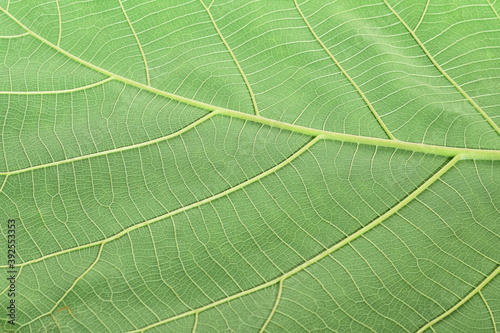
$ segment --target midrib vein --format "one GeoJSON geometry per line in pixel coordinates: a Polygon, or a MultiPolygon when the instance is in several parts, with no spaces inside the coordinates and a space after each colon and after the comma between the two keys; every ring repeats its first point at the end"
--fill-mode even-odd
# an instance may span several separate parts
{"type": "MultiPolygon", "coordinates": [[[[178,214],[184,212],[193,208],[198,207],[215,200],[228,195],[257,181],[277,171],[290,163],[305,152],[317,142],[322,139],[320,136],[314,138],[282,162],[271,168],[237,185],[217,194],[167,213],[161,215],[149,220],[147,220],[132,226],[112,236],[105,239],[57,252],[16,265],[16,267],[23,267],[57,256],[67,253],[83,249],[108,243],[117,239],[131,232],[132,231],[178,214]]],[[[8,266],[4,265],[0,267],[1,268],[8,268],[8,266]]]]}
{"type": "Polygon", "coordinates": [[[387,0],[383,0],[386,5],[389,9],[397,18],[410,34],[416,42],[420,47],[427,57],[439,72],[459,91],[476,110],[480,114],[481,114],[491,127],[495,130],[498,135],[500,135],[500,128],[478,104],[456,83],[454,79],[449,76],[446,72],[437,62],[424,45],[417,36],[416,34],[390,5],[387,0]]]}
{"type": "Polygon", "coordinates": [[[388,137],[393,140],[397,140],[396,139],[376,111],[373,106],[359,87],[355,82],[345,70],[337,59],[333,55],[330,51],[324,44],[314,30],[300,8],[297,0],[294,0],[295,5],[301,17],[305,23],[311,33],[315,39],[333,61],[342,73],[348,80],[360,95],[371,112],[388,137]]]}
{"type": "MultiPolygon", "coordinates": [[[[386,139],[334,132],[317,129],[288,123],[259,116],[219,107],[173,94],[138,82],[113,73],[85,61],[71,54],[50,42],[32,31],[4,9],[0,6],[0,10],[7,15],[20,26],[27,31],[30,35],[77,62],[101,73],[109,77],[108,80],[114,79],[121,82],[179,102],[200,108],[205,110],[211,112],[283,129],[294,132],[309,135],[314,137],[321,135],[324,139],[349,142],[375,146],[380,146],[451,157],[460,155],[465,159],[485,159],[500,160],[500,150],[473,149],[465,148],[448,147],[386,139]]],[[[130,149],[128,146],[109,151],[105,151],[75,158],[21,169],[4,172],[0,172],[0,175],[5,175],[23,172],[41,168],[45,166],[59,164],[73,161],[75,159],[85,159],[97,155],[104,155],[108,153],[130,149]]],[[[165,137],[137,144],[142,146],[165,139],[165,137]]]]}
{"type": "Polygon", "coordinates": [[[194,310],[188,311],[143,328],[127,332],[132,333],[143,332],[147,330],[175,320],[201,312],[230,301],[274,285],[278,283],[283,284],[286,279],[305,269],[324,258],[368,232],[396,213],[433,184],[449,170],[460,160],[460,156],[457,156],[452,159],[444,166],[425,182],[388,211],[373,221],[328,249],[324,251],[281,276],[270,281],[252,288],[230,296],[194,310]]]}
{"type": "Polygon", "coordinates": [[[180,135],[208,120],[208,119],[217,115],[224,115],[250,121],[315,137],[320,137],[327,140],[340,141],[375,146],[379,146],[437,155],[448,157],[454,157],[459,155],[463,159],[488,160],[500,160],[500,150],[487,150],[447,147],[415,143],[371,137],[365,137],[348,134],[332,132],[295,125],[253,115],[225,109],[216,109],[205,116],[190,124],[178,131],[171,134],[148,141],[104,151],[39,165],[5,172],[0,172],[0,176],[7,176],[64,164],[115,153],[140,148],[167,140],[180,135]]]}

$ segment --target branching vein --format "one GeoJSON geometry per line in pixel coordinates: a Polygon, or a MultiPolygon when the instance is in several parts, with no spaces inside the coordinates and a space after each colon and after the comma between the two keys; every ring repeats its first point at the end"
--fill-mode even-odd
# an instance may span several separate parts
{"type": "MultiPolygon", "coordinates": [[[[222,42],[231,56],[249,92],[255,114],[249,114],[216,106],[181,96],[151,87],[149,71],[145,53],[121,0],[118,0],[123,13],[140,50],[144,63],[147,84],[140,83],[97,66],[74,55],[60,47],[62,32],[61,10],[56,0],[59,23],[59,33],[56,45],[32,30],[8,12],[8,5],[6,10],[0,7],[0,11],[4,13],[27,32],[13,36],[0,36],[3,39],[23,37],[29,35],[41,45],[45,44],[71,61],[76,62],[106,76],[104,80],[83,86],[70,89],[49,91],[0,91],[0,95],[38,95],[68,93],[85,90],[115,80],[151,93],[208,111],[209,113],[174,133],[165,136],[131,145],[43,164],[33,165],[15,170],[10,170],[5,161],[6,171],[0,173],[3,178],[0,185],[1,194],[10,176],[22,173],[117,153],[158,143],[180,135],[196,127],[212,117],[228,117],[256,123],[310,136],[310,141],[280,163],[236,185],[215,194],[211,192],[210,196],[169,212],[164,207],[163,214],[150,219],[142,218],[141,222],[126,228],[110,236],[101,236],[101,240],[45,255],[35,242],[36,246],[40,252],[40,257],[17,265],[20,274],[23,267],[65,254],[91,247],[98,247],[96,258],[84,272],[74,280],[72,284],[48,312],[38,316],[20,326],[25,327],[42,318],[52,314],[85,276],[94,269],[100,259],[104,246],[134,231],[160,221],[164,221],[176,215],[212,202],[227,196],[234,192],[241,190],[282,169],[307,152],[317,143],[322,140],[333,140],[366,145],[386,147],[449,157],[449,161],[422,184],[387,211],[350,235],[344,232],[345,238],[310,259],[304,259],[301,264],[273,279],[246,290],[230,295],[220,287],[226,297],[194,309],[186,306],[190,310],[162,320],[155,314],[157,321],[132,332],[143,332],[184,317],[194,316],[193,333],[197,329],[199,313],[266,288],[277,286],[278,292],[274,305],[260,331],[264,332],[273,319],[281,300],[287,278],[291,277],[323,259],[331,256],[336,251],[352,243],[394,215],[399,215],[399,211],[413,201],[419,201],[418,196],[429,188],[462,159],[477,159],[500,160],[500,150],[468,149],[399,141],[394,136],[385,124],[363,92],[317,35],[299,6],[298,0],[294,0],[295,6],[302,19],[315,39],[362,98],[371,112],[385,132],[389,139],[375,138],[327,131],[293,124],[260,116],[256,100],[249,81],[235,55],[218,27],[210,9],[214,1],[208,6],[200,0],[222,42]]],[[[417,37],[416,32],[427,12],[430,0],[428,0],[419,21],[413,30],[409,27],[387,1],[383,0],[392,13],[407,30],[438,71],[456,88],[500,136],[500,128],[484,110],[447,74],[417,37]]],[[[452,307],[446,310],[441,306],[443,313],[422,326],[418,331],[434,330],[433,326],[457,310],[475,295],[479,294],[490,314],[495,332],[497,331],[493,313],[481,290],[500,273],[500,266],[497,266],[483,281],[452,307]]],[[[496,15],[500,19],[491,2],[487,0],[496,15]]],[[[228,242],[230,236],[224,231],[228,242]]],[[[31,237],[29,231],[25,227],[27,235],[31,237]]],[[[236,280],[231,276],[235,284],[239,286],[236,280]]],[[[0,266],[5,269],[9,266],[0,266]]]]}
{"type": "MultiPolygon", "coordinates": [[[[281,163],[235,186],[217,194],[170,212],[132,226],[112,236],[102,240],[76,247],[57,252],[17,265],[18,267],[22,267],[60,255],[71,252],[108,243],[130,233],[132,231],[147,226],[151,224],[168,218],[178,214],[205,204],[226,196],[253,183],[258,181],[263,178],[274,173],[290,163],[305,152],[309,150],[314,144],[321,140],[321,137],[316,137],[300,149],[281,163]]],[[[9,266],[0,266],[0,268],[6,268],[9,266]]]]}
{"type": "Polygon", "coordinates": [[[461,157],[456,157],[451,160],[431,177],[419,187],[384,214],[365,226],[336,244],[281,276],[268,282],[247,290],[209,304],[203,307],[189,311],[153,324],[138,330],[128,332],[130,333],[143,332],[147,330],[175,320],[207,310],[216,306],[274,285],[283,281],[326,257],[330,256],[334,252],[346,245],[350,244],[356,239],[362,236],[384,221],[388,218],[396,213],[428,188],[439,179],[459,161],[461,157]]]}
{"type": "Polygon", "coordinates": [[[342,73],[346,77],[356,90],[362,98],[384,131],[390,139],[395,140],[396,139],[376,111],[373,106],[359,87],[342,66],[338,60],[337,60],[315,32],[300,8],[297,0],[294,0],[295,5],[301,17],[316,40],[326,52],[330,58],[331,58],[342,73]]]}
{"type": "Polygon", "coordinates": [[[115,78],[109,77],[105,79],[94,83],[79,87],[68,89],[60,90],[38,91],[0,91],[0,95],[46,95],[55,94],[68,93],[86,90],[87,89],[99,86],[104,84],[114,79],[115,78]]]}
{"type": "Polygon", "coordinates": [[[451,308],[433,320],[429,322],[420,328],[416,333],[422,333],[430,327],[431,327],[443,319],[451,314],[459,308],[475,295],[481,291],[484,287],[500,273],[500,266],[499,266],[488,276],[475,288],[456,304],[451,308]]]}
{"type": "Polygon", "coordinates": [[[479,112],[488,123],[496,132],[500,136],[500,128],[478,104],[455,82],[437,62],[427,49],[414,32],[399,15],[390,5],[387,0],[383,0],[384,2],[390,10],[398,19],[404,26],[426,55],[431,62],[448,81],[460,92],[475,109],[479,112]]]}
{"type": "Polygon", "coordinates": [[[134,36],[142,56],[145,68],[146,78],[147,85],[150,86],[150,77],[149,72],[148,65],[144,51],[137,35],[129,18],[123,5],[121,0],[118,0],[123,13],[134,36]]]}
{"type": "Polygon", "coordinates": [[[259,112],[255,96],[253,92],[250,84],[247,77],[244,72],[234,53],[225,39],[222,34],[216,23],[210,10],[212,4],[208,7],[204,4],[203,0],[200,1],[209,16],[211,21],[221,40],[230,54],[242,77],[249,92],[254,110],[255,113],[258,117],[259,112]]]}
{"type": "Polygon", "coordinates": [[[314,136],[320,135],[326,139],[351,142],[410,150],[420,152],[452,157],[459,154],[465,159],[500,159],[500,151],[496,150],[487,150],[447,147],[407,142],[396,140],[391,140],[326,131],[287,123],[280,121],[219,107],[166,92],[140,83],[110,72],[77,57],[60,48],[32,31],[4,9],[0,7],[0,9],[32,36],[70,58],[84,65],[119,81],[144,90],[190,105],[212,112],[215,111],[220,114],[224,114],[228,116],[284,129],[303,134],[314,136]]]}

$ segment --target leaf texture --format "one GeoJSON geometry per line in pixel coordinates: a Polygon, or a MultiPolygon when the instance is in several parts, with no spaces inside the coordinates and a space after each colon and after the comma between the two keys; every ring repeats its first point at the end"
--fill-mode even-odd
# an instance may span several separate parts
{"type": "MultiPolygon", "coordinates": [[[[330,1],[308,0],[266,1],[205,0],[153,1],[1,1],[0,6],[0,193],[1,235],[7,245],[7,220],[16,219],[16,249],[18,276],[16,282],[16,326],[9,324],[7,317],[0,318],[0,331],[21,332],[498,332],[500,319],[500,3],[484,0],[445,1],[407,0],[330,1]]],[[[5,280],[0,299],[7,305],[9,286],[5,280]]],[[[0,266],[4,277],[9,269],[6,260],[0,266]]]]}

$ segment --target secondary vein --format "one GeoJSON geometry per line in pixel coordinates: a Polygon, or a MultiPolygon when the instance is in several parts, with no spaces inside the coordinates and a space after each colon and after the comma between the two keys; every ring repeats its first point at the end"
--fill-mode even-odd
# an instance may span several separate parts
{"type": "Polygon", "coordinates": [[[95,87],[106,83],[112,80],[113,80],[112,76],[107,78],[100,81],[83,86],[78,87],[69,89],[59,90],[36,91],[0,91],[0,95],[43,95],[52,94],[67,93],[80,91],[95,87]]]}
{"type": "Polygon", "coordinates": [[[492,273],[483,280],[481,284],[480,284],[475,288],[461,300],[451,308],[433,320],[429,322],[420,328],[416,333],[423,333],[427,329],[440,321],[452,313],[459,308],[464,304],[471,298],[478,293],[494,278],[500,273],[500,266],[498,266],[492,273]]]}
{"type": "Polygon", "coordinates": [[[242,77],[249,92],[254,110],[255,114],[259,117],[259,112],[255,96],[253,92],[250,84],[241,66],[229,45],[223,36],[214,19],[209,7],[206,6],[203,2],[203,0],[200,1],[208,15],[211,21],[221,40],[230,54],[242,77]]]}
{"type": "Polygon", "coordinates": [[[428,188],[439,179],[457,163],[462,157],[456,156],[419,187],[388,211],[356,232],[345,238],[331,247],[281,276],[270,281],[220,300],[214,302],[202,307],[182,313],[178,315],[150,325],[140,329],[128,332],[133,333],[143,332],[147,330],[178,319],[204,311],[237,298],[241,297],[266,288],[278,283],[284,283],[285,280],[324,258],[368,232],[396,213],[428,188]]]}
{"type": "Polygon", "coordinates": [[[442,75],[463,95],[467,100],[483,117],[494,130],[500,135],[500,128],[478,104],[455,82],[437,62],[424,45],[417,36],[416,34],[390,5],[387,0],[383,0],[386,5],[390,10],[404,26],[431,62],[442,75]]]}
{"type": "Polygon", "coordinates": [[[283,280],[280,280],[279,282],[278,291],[275,303],[266,321],[260,330],[260,333],[263,333],[267,327],[274,315],[281,299],[283,287],[283,280]]]}
{"type": "Polygon", "coordinates": [[[138,37],[128,16],[123,5],[121,0],[118,0],[123,13],[135,38],[140,51],[142,56],[145,68],[147,85],[150,86],[150,78],[148,66],[145,54],[138,37]]]}
{"type": "Polygon", "coordinates": [[[342,73],[348,80],[356,90],[370,110],[373,115],[388,137],[393,140],[396,140],[395,136],[391,132],[376,111],[373,106],[359,87],[355,82],[345,70],[337,59],[333,55],[330,51],[324,44],[319,37],[315,32],[305,16],[301,10],[297,0],[294,0],[295,5],[300,15],[313,36],[316,40],[326,52],[330,58],[331,58],[342,73]]]}
{"type": "Polygon", "coordinates": [[[217,114],[216,112],[212,112],[200,118],[194,122],[183,128],[177,131],[166,136],[157,138],[152,140],[139,143],[131,145],[85,155],[83,155],[76,157],[44,164],[34,166],[16,170],[0,173],[0,175],[12,175],[35,170],[63,164],[70,163],[95,157],[108,155],[114,153],[121,152],[146,146],[157,143],[176,137],[202,123],[209,119],[217,114]]]}
{"type": "MultiPolygon", "coordinates": [[[[108,243],[117,239],[131,232],[132,231],[170,217],[213,201],[220,198],[228,195],[233,192],[245,187],[269,175],[274,173],[290,163],[307,151],[317,142],[323,138],[319,136],[310,141],[285,160],[271,168],[239,184],[219,193],[175,210],[161,215],[149,220],[147,220],[127,228],[116,234],[102,240],[68,249],[57,252],[17,265],[17,267],[23,267],[53,257],[63,254],[83,249],[108,243]]],[[[9,266],[0,266],[0,268],[6,268],[9,266]]]]}

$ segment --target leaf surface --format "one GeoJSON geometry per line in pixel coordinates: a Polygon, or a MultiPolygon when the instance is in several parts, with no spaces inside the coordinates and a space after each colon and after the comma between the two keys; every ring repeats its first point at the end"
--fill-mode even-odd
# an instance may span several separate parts
{"type": "MultiPolygon", "coordinates": [[[[137,1],[4,1],[0,2],[0,206],[2,238],[7,242],[7,219],[16,219],[16,256],[18,275],[16,282],[16,327],[0,318],[0,330],[22,332],[280,332],[323,331],[346,332],[496,332],[500,326],[500,60],[500,4],[488,1],[333,1],[137,1]]],[[[9,287],[4,279],[1,304],[9,303],[9,287]]],[[[4,277],[9,269],[5,261],[0,267],[4,277]]]]}

